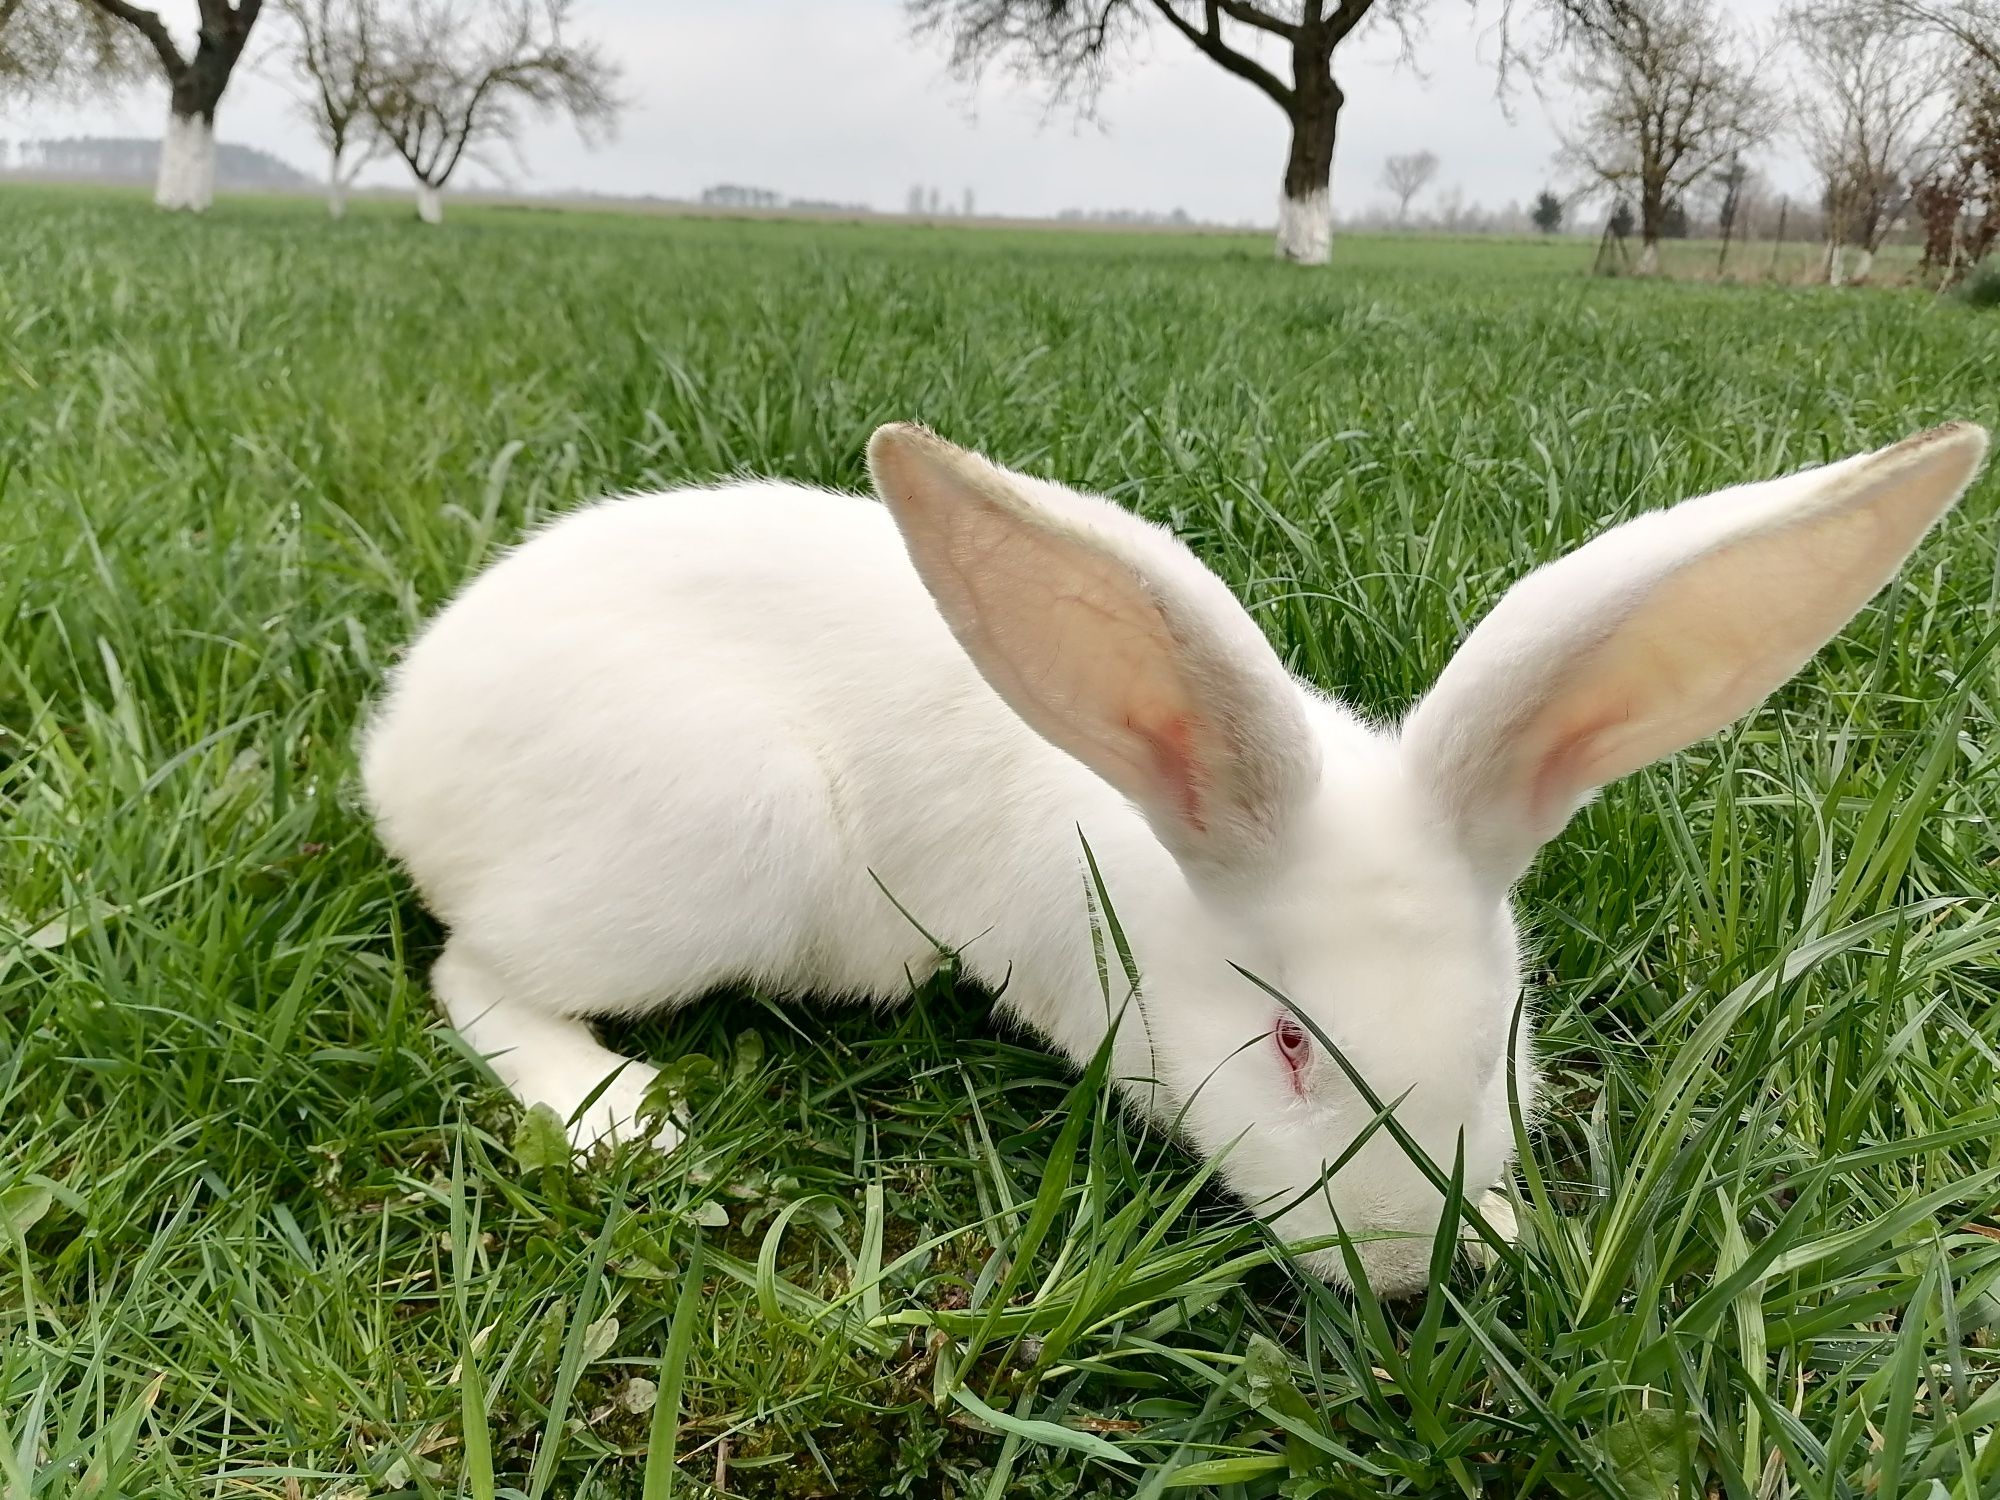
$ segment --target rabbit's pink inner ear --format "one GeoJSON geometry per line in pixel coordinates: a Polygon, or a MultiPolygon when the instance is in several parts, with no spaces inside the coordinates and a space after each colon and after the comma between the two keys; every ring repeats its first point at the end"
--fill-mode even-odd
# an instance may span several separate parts
{"type": "Polygon", "coordinates": [[[1580,722],[1558,729],[1535,758],[1525,799],[1526,815],[1530,828],[1541,838],[1553,837],[1573,813],[1579,801],[1606,778],[1594,770],[1606,731],[1632,717],[1629,705],[1619,713],[1600,712],[1580,722]]]}
{"type": "Polygon", "coordinates": [[[1201,834],[1208,832],[1204,814],[1203,777],[1195,749],[1197,720],[1186,714],[1173,716],[1153,725],[1126,717],[1125,728],[1140,738],[1150,752],[1153,772],[1163,790],[1165,801],[1172,805],[1192,833],[1201,834]]]}

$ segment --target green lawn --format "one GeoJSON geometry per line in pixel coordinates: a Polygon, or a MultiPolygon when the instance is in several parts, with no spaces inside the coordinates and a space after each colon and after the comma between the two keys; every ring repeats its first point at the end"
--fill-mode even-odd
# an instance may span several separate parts
{"type": "Polygon", "coordinates": [[[372,206],[333,226],[310,203],[224,203],[203,223],[161,218],[133,197],[0,191],[0,1495],[624,1495],[911,1496],[1157,1495],[1992,1496],[2000,1492],[2000,905],[1999,483],[1984,480],[1905,574],[1791,689],[1738,730],[1609,791],[1544,860],[1524,891],[1551,1089],[1520,1180],[1524,1258],[1387,1309],[1305,1281],[1184,1155],[948,988],[887,1018],[731,995],[619,1039],[678,1070],[695,1124],[683,1151],[572,1168],[516,1136],[517,1111],[433,1019],[422,972],[439,939],[357,814],[353,733],[363,706],[425,614],[529,523],[601,493],[752,471],[854,487],[869,430],[900,417],[1168,518],[1241,592],[1298,671],[1381,715],[1406,706],[1508,580],[1614,517],[1963,417],[1993,422],[2000,322],[1923,294],[1593,281],[1587,244],[1343,240],[1330,272],[1273,265],[1261,240],[766,224],[459,210],[440,232],[372,206]]]}

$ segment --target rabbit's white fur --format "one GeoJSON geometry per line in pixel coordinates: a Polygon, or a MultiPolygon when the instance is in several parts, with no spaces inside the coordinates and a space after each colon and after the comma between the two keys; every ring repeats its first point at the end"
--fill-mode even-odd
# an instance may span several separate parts
{"type": "MultiPolygon", "coordinates": [[[[563,518],[484,573],[435,619],[411,651],[366,739],[365,781],[382,836],[451,933],[433,984],[452,1022],[518,1096],[570,1117],[579,1146],[631,1128],[653,1069],[602,1048],[582,1018],[672,1008],[723,986],[893,1002],[936,962],[933,933],[1024,1023],[1073,1060],[1092,1056],[1110,1023],[1093,949],[1078,831],[1093,850],[1143,977],[1143,1007],[1126,1008],[1114,1042],[1115,1073],[1134,1102],[1182,1131],[1287,1238],[1382,1230],[1357,1248],[1378,1289],[1404,1291],[1425,1280],[1440,1198],[1385,1130],[1321,1183],[1372,1114],[1337,1067],[1236,964],[1296,1000],[1444,1167],[1462,1146],[1467,1185],[1497,1183],[1512,1147],[1505,1058],[1520,969],[1508,887],[1592,789],[1738,718],[1792,673],[1876,591],[1977,470],[1986,435],[1961,424],[1846,462],[1720,493],[1623,525],[1516,586],[1471,637],[1400,733],[1372,726],[1290,677],[1223,585],[1171,536],[1107,502],[1000,469],[913,427],[885,427],[870,446],[877,500],[764,482],[608,501],[563,518]]],[[[1314,1269],[1343,1278],[1338,1251],[1319,1250],[1314,1269]]],[[[1534,1087],[1525,1044],[1517,1068],[1524,1100],[1534,1087]]]]}

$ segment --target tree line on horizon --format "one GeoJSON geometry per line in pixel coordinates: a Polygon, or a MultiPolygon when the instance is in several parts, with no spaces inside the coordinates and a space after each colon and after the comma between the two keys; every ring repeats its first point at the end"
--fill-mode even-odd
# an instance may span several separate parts
{"type": "MultiPolygon", "coordinates": [[[[156,176],[162,142],[156,137],[89,135],[60,137],[30,137],[16,141],[0,138],[0,174],[49,177],[68,180],[145,181],[156,176]]],[[[260,148],[232,142],[217,141],[217,184],[242,190],[310,190],[317,185],[314,179],[281,157],[260,148]]]]}

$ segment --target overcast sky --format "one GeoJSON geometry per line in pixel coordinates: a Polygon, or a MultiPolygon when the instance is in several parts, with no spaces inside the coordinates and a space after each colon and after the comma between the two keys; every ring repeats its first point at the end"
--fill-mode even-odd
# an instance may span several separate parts
{"type": "MultiPolygon", "coordinates": [[[[1046,111],[1043,95],[995,76],[974,91],[947,76],[942,42],[910,37],[899,0],[582,0],[579,17],[623,65],[630,107],[615,138],[592,149],[564,125],[535,125],[525,136],[517,186],[690,197],[719,181],[767,187],[786,195],[901,209],[912,183],[935,184],[954,205],[969,185],[983,214],[1049,215],[1068,207],[1174,209],[1219,222],[1271,223],[1288,135],[1278,107],[1161,27],[1122,63],[1094,125],[1046,111]]],[[[1398,64],[1395,38],[1383,28],[1343,48],[1335,73],[1347,96],[1335,165],[1334,202],[1347,213],[1387,198],[1376,182],[1385,154],[1428,148],[1443,159],[1436,186],[1496,208],[1560,183],[1553,159],[1567,100],[1517,88],[1509,111],[1494,96],[1495,0],[1431,0],[1419,75],[1398,64]]],[[[318,175],[317,147],[294,113],[282,67],[265,44],[248,74],[239,72],[217,116],[220,139],[259,145],[318,175]]],[[[114,104],[0,116],[0,135],[157,134],[165,111],[165,86],[151,85],[114,104]]],[[[190,32],[194,0],[158,0],[161,11],[190,32]]],[[[1747,0],[1730,10],[1767,19],[1779,0],[1747,0]]],[[[381,165],[366,180],[397,184],[402,173],[381,165]]],[[[260,28],[274,41],[282,23],[270,9],[260,28]]],[[[1787,163],[1772,160],[1773,176],[1789,178],[1787,163]]]]}

